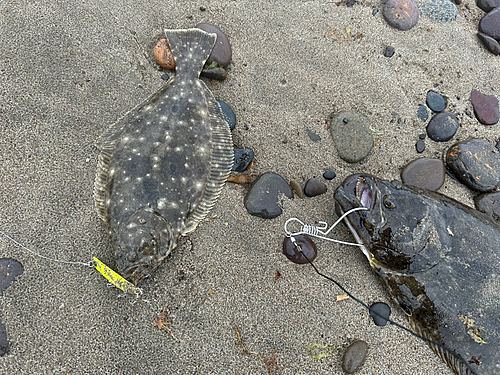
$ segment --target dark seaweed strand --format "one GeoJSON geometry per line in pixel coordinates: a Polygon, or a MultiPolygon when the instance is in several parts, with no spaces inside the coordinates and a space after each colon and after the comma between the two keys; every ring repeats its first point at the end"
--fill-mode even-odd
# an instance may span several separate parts
{"type": "Polygon", "coordinates": [[[339,283],[335,280],[326,275],[322,274],[303,252],[300,246],[295,243],[295,246],[303,257],[306,259],[316,272],[316,273],[330,281],[334,283],[346,294],[352,299],[366,308],[372,313],[378,316],[383,319],[387,320],[387,322],[393,325],[406,331],[414,336],[423,340],[429,343],[450,354],[454,357],[458,359],[467,369],[473,375],[478,375],[465,360],[451,350],[447,348],[443,345],[435,341],[420,335],[413,331],[395,322],[390,319],[383,316],[376,311],[371,308],[366,304],[362,301],[356,298],[339,283]]]}

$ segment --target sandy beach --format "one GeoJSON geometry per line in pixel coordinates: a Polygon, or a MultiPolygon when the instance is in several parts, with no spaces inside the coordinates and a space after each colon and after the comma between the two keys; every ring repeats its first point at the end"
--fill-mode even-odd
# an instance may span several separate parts
{"type": "MultiPolygon", "coordinates": [[[[281,3],[263,0],[147,1],[2,1],[0,6],[0,230],[38,253],[61,260],[87,262],[95,256],[112,267],[114,259],[107,235],[94,207],[93,189],[98,153],[95,142],[110,125],[165,84],[151,51],[165,28],[189,28],[203,21],[218,26],[230,39],[233,55],[225,82],[204,80],[215,96],[231,105],[239,122],[232,135],[235,147],[250,147],[255,151],[254,174],[273,172],[302,183],[331,169],[338,175],[327,183],[328,193],[312,198],[284,200],[282,215],[270,221],[249,215],[243,204],[246,188],[227,182],[212,213],[193,233],[183,239],[162,267],[141,285],[144,299],[137,301],[109,285],[95,270],[83,266],[53,263],[26,252],[0,236],[0,257],[18,259],[24,266],[24,273],[0,296],[0,314],[11,343],[10,352],[0,359],[0,374],[341,374],[342,349],[315,349],[312,354],[329,353],[325,359],[311,359],[309,344],[346,347],[357,338],[369,344],[367,360],[358,374],[428,375],[453,373],[424,342],[393,326],[376,327],[366,309],[351,300],[335,301],[342,290],[318,276],[310,266],[293,264],[281,253],[285,220],[294,216],[307,223],[335,221],[333,191],[347,175],[364,171],[386,179],[399,179],[401,168],[418,157],[439,158],[456,141],[476,137],[497,143],[500,125],[484,126],[475,119],[469,97],[472,89],[500,97],[500,58],[485,50],[475,34],[483,13],[471,0],[459,5],[457,21],[437,24],[422,16],[414,28],[404,32],[391,28],[374,8],[382,9],[381,1],[359,1],[352,8],[326,1],[289,1],[281,3]],[[365,115],[377,133],[374,147],[364,161],[350,165],[338,157],[325,120],[332,111],[352,110],[365,115]],[[415,113],[431,88],[448,98],[447,110],[458,116],[461,126],[451,141],[440,143],[427,140],[425,152],[416,154],[415,143],[426,128],[415,113]],[[166,330],[154,326],[154,321],[165,311],[166,330]],[[383,57],[387,45],[396,48],[393,58],[383,57]],[[322,141],[312,142],[305,130],[318,134],[322,141]]],[[[393,319],[409,328],[406,316],[390,298],[357,248],[315,240],[319,252],[314,264],[367,304],[383,301],[391,305],[393,319]]],[[[438,191],[473,206],[471,191],[449,177],[438,191]]],[[[347,241],[354,240],[343,225],[334,229],[332,237],[347,241]]]]}

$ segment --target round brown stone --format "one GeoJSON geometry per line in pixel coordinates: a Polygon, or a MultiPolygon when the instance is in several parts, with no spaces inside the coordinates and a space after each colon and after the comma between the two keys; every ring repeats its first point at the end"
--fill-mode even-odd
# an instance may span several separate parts
{"type": "Polygon", "coordinates": [[[411,29],[417,22],[419,17],[419,13],[417,5],[414,0],[389,0],[384,4],[383,11],[383,15],[387,23],[391,26],[397,29],[405,31],[411,29]]]}
{"type": "Polygon", "coordinates": [[[445,170],[444,163],[439,159],[421,158],[411,162],[402,170],[401,175],[402,182],[405,184],[419,187],[435,191],[440,188],[444,182],[445,178],[445,170]]]}
{"type": "Polygon", "coordinates": [[[155,61],[163,68],[166,69],[171,70],[175,69],[175,60],[169,45],[167,39],[160,39],[155,47],[154,46],[153,52],[155,61]]]}

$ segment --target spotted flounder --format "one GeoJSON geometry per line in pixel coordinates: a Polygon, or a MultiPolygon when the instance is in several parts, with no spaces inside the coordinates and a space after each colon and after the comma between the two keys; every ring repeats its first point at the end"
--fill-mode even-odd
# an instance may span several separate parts
{"type": "Polygon", "coordinates": [[[430,346],[457,374],[470,374],[487,375],[500,374],[500,226],[486,215],[443,195],[422,189],[405,186],[397,181],[389,182],[367,175],[357,174],[347,178],[334,194],[337,211],[344,212],[355,207],[367,207],[370,211],[358,211],[348,215],[346,223],[369,260],[371,266],[391,295],[408,316],[413,327],[419,334],[435,341],[449,349],[453,354],[435,345],[430,346]]]}
{"type": "Polygon", "coordinates": [[[229,174],[233,163],[233,146],[229,126],[221,115],[219,104],[199,76],[202,69],[211,52],[216,40],[216,34],[207,33],[199,29],[164,30],[176,62],[176,73],[158,93],[128,113],[105,133],[98,143],[100,153],[94,193],[97,210],[107,229],[116,259],[116,267],[123,277],[136,284],[156,269],[177,245],[179,237],[193,231],[214,205],[229,174]]]}

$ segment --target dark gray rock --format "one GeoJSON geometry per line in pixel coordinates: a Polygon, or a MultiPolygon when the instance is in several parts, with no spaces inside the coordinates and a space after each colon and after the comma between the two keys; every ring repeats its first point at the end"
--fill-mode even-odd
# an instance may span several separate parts
{"type": "Polygon", "coordinates": [[[8,340],[6,328],[3,322],[1,320],[0,323],[0,356],[3,356],[9,352],[10,344],[8,340]]]}
{"type": "Polygon", "coordinates": [[[220,115],[227,121],[231,130],[234,130],[236,126],[236,117],[233,110],[232,109],[225,101],[221,100],[217,100],[220,106],[221,111],[220,115]]]}
{"type": "Polygon", "coordinates": [[[346,348],[342,360],[342,367],[345,372],[349,374],[352,374],[358,370],[364,362],[368,351],[368,345],[365,341],[359,340],[355,340],[350,346],[346,348]]]}
{"type": "Polygon", "coordinates": [[[255,180],[246,196],[245,195],[244,204],[249,213],[253,215],[268,219],[274,218],[282,214],[282,210],[278,204],[282,194],[289,198],[293,198],[293,193],[287,182],[280,176],[274,173],[265,173],[255,180]]]}
{"type": "Polygon", "coordinates": [[[321,141],[321,137],[316,133],[307,128],[306,129],[306,133],[311,140],[312,141],[316,143],[321,141]]]}
{"type": "Polygon", "coordinates": [[[488,193],[482,194],[474,198],[475,203],[475,207],[480,211],[484,212],[491,216],[494,220],[500,221],[500,192],[493,193],[488,193]]]}
{"type": "Polygon", "coordinates": [[[417,117],[423,122],[427,121],[429,115],[428,114],[427,107],[423,105],[420,105],[417,112],[417,117]]]}
{"type": "Polygon", "coordinates": [[[445,98],[440,94],[433,91],[428,91],[426,98],[426,103],[427,105],[432,111],[437,112],[442,112],[446,107],[446,103],[447,105],[445,98]]]}
{"type": "Polygon", "coordinates": [[[485,15],[481,20],[479,26],[479,31],[493,38],[498,41],[500,41],[500,6],[495,8],[485,15]]]}
{"type": "Polygon", "coordinates": [[[397,29],[405,31],[411,29],[417,22],[419,17],[419,13],[417,5],[414,0],[387,0],[383,6],[383,10],[382,11],[384,18],[389,25],[397,29]]]}
{"type": "Polygon", "coordinates": [[[499,55],[500,53],[500,44],[493,38],[487,35],[480,32],[477,33],[479,39],[480,39],[487,49],[495,55],[499,55]]]}
{"type": "Polygon", "coordinates": [[[195,27],[210,33],[214,33],[217,34],[217,39],[215,45],[209,58],[206,64],[210,64],[211,62],[215,62],[221,66],[226,67],[230,63],[232,56],[232,51],[231,46],[227,37],[219,28],[213,25],[206,23],[200,23],[195,27]]]}
{"type": "Polygon", "coordinates": [[[250,166],[253,161],[254,153],[252,149],[248,148],[234,148],[234,161],[232,171],[239,172],[243,172],[247,170],[250,166]]]}
{"type": "Polygon", "coordinates": [[[370,307],[370,315],[374,321],[374,323],[378,326],[384,326],[387,324],[388,320],[390,317],[391,311],[390,306],[383,302],[375,302],[377,303],[373,303],[370,307]]]}
{"type": "Polygon", "coordinates": [[[416,149],[416,150],[418,153],[422,153],[425,149],[425,142],[422,140],[418,140],[420,141],[417,141],[415,145],[416,149]]]}
{"type": "Polygon", "coordinates": [[[437,142],[444,142],[450,140],[455,134],[458,129],[459,125],[458,119],[454,115],[450,113],[438,113],[432,118],[426,128],[428,136],[433,140],[437,142]]]}
{"type": "Polygon", "coordinates": [[[348,111],[330,115],[328,122],[330,131],[334,141],[339,157],[347,162],[352,163],[358,162],[366,157],[370,151],[373,145],[373,135],[369,127],[368,120],[363,116],[355,112],[348,111]]]}
{"type": "Polygon", "coordinates": [[[336,173],[333,171],[326,171],[325,173],[324,171],[323,177],[327,180],[331,180],[335,178],[336,177],[336,173]]]}
{"type": "Polygon", "coordinates": [[[471,189],[481,192],[491,192],[500,186],[500,151],[486,140],[480,139],[471,139],[471,140],[460,142],[450,147],[446,154],[446,167],[463,183],[471,189]]]}
{"type": "Polygon", "coordinates": [[[24,269],[23,265],[15,259],[7,258],[0,258],[0,295],[4,294],[3,293],[17,277],[23,273],[24,269]]]}
{"type": "Polygon", "coordinates": [[[431,190],[436,190],[441,187],[445,180],[445,168],[444,163],[439,159],[421,158],[411,162],[402,170],[401,175],[402,182],[405,184],[419,187],[431,190]]]}
{"type": "Polygon", "coordinates": [[[226,79],[227,77],[227,72],[224,68],[214,67],[212,68],[204,68],[201,73],[201,76],[205,77],[205,78],[217,80],[221,81],[226,79]]]}
{"type": "Polygon", "coordinates": [[[487,13],[491,11],[493,9],[498,6],[500,6],[500,0],[476,0],[476,5],[481,9],[487,13]]]}
{"type": "Polygon", "coordinates": [[[393,56],[395,51],[394,47],[390,46],[387,46],[384,52],[384,56],[389,58],[393,56]]]}
{"type": "MultiPolygon", "coordinates": [[[[16,260],[9,258],[0,258],[0,295],[3,295],[3,293],[12,283],[17,277],[23,273],[24,269],[23,265],[16,260]]],[[[3,356],[8,353],[10,346],[7,335],[6,327],[2,321],[0,321],[0,356],[3,356]]]]}
{"type": "Polygon", "coordinates": [[[431,20],[435,22],[439,22],[444,23],[448,22],[455,21],[457,16],[458,11],[456,6],[451,1],[447,0],[428,0],[424,5],[419,8],[420,14],[427,17],[431,20]]]}
{"type": "Polygon", "coordinates": [[[499,104],[498,100],[495,96],[491,95],[485,95],[477,90],[472,90],[470,97],[471,102],[473,106],[475,115],[479,122],[486,125],[491,125],[496,124],[499,120],[500,116],[499,109],[499,104]]]}
{"type": "Polygon", "coordinates": [[[327,191],[327,187],[326,186],[323,182],[318,179],[313,177],[307,181],[305,186],[304,189],[305,196],[312,197],[323,194],[327,191]]]}

